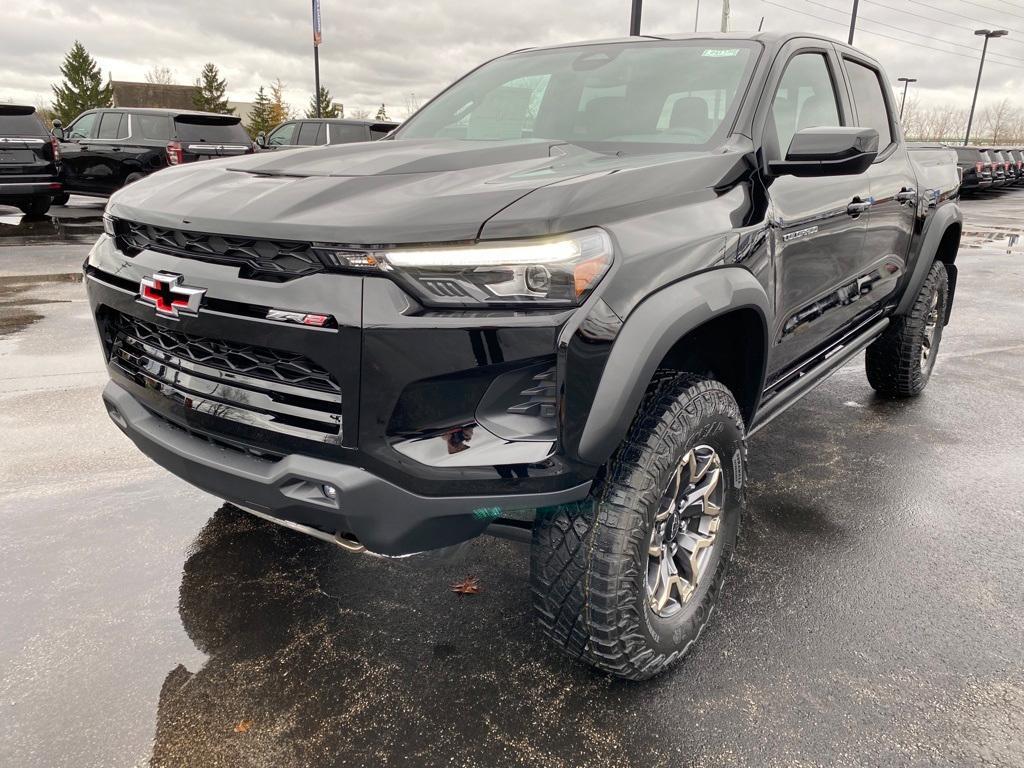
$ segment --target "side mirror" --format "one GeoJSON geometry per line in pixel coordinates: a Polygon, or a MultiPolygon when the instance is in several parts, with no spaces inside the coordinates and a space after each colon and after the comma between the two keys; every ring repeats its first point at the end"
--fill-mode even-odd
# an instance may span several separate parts
{"type": "Polygon", "coordinates": [[[791,175],[799,177],[815,177],[837,175],[854,175],[862,173],[870,167],[878,155],[878,131],[872,128],[848,127],[816,127],[799,130],[792,138],[785,160],[768,162],[769,173],[774,176],[791,175]]]}
{"type": "Polygon", "coordinates": [[[266,143],[266,137],[265,133],[261,132],[256,136],[255,143],[261,148],[266,148],[267,144],[266,143]]]}
{"type": "Polygon", "coordinates": [[[63,128],[62,123],[59,119],[52,120],[53,134],[58,140],[65,141],[65,133],[63,128]]]}

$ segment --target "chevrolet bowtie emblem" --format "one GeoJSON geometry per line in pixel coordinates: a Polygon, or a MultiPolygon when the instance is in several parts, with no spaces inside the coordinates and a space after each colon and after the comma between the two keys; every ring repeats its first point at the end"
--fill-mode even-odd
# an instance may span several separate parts
{"type": "Polygon", "coordinates": [[[158,272],[150,276],[141,278],[139,294],[141,300],[154,306],[158,314],[177,319],[181,313],[196,315],[207,289],[182,286],[183,276],[169,273],[158,272]]]}

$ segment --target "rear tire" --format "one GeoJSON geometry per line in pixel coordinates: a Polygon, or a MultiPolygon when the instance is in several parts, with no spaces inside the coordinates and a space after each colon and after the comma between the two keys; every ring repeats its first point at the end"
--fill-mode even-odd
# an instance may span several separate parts
{"type": "Polygon", "coordinates": [[[53,205],[63,206],[67,204],[70,198],[70,194],[66,192],[62,192],[52,196],[51,199],[53,205]]]}
{"type": "Polygon", "coordinates": [[[145,174],[137,172],[135,172],[128,175],[125,180],[124,186],[126,186],[140,180],[145,177],[145,174]]]}
{"type": "Polygon", "coordinates": [[[48,196],[37,196],[24,201],[18,204],[18,207],[26,216],[35,217],[43,216],[49,209],[51,204],[51,198],[48,196]]]}
{"type": "Polygon", "coordinates": [[[883,334],[867,348],[865,360],[868,383],[882,396],[892,398],[912,397],[920,394],[928,383],[935,364],[947,312],[949,292],[948,276],[944,263],[937,261],[932,265],[908,315],[894,318],[883,334]]]}
{"type": "Polygon", "coordinates": [[[692,375],[663,372],[649,390],[627,436],[584,502],[539,511],[534,528],[531,565],[533,603],[542,631],[567,654],[618,677],[636,680],[653,677],[684,656],[706,626],[720,593],[734,548],[743,506],[745,447],[742,416],[730,391],[720,383],[692,375]]]}

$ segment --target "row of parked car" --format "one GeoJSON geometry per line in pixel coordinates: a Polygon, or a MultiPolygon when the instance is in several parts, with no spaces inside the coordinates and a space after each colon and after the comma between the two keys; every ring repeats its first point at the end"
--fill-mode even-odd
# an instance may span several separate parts
{"type": "Polygon", "coordinates": [[[961,187],[961,194],[973,194],[987,189],[1015,185],[1024,185],[1024,148],[1004,148],[973,146],[950,147],[956,151],[962,178],[961,187]]]}
{"type": "Polygon", "coordinates": [[[150,173],[166,167],[204,159],[287,149],[296,147],[369,141],[385,136],[398,125],[392,122],[343,119],[306,119],[285,121],[267,136],[260,135],[252,142],[237,116],[178,110],[116,108],[87,110],[66,127],[55,120],[52,130],[46,127],[32,106],[0,105],[0,204],[14,205],[28,215],[43,215],[52,204],[65,204],[71,193],[104,197],[150,173]]]}

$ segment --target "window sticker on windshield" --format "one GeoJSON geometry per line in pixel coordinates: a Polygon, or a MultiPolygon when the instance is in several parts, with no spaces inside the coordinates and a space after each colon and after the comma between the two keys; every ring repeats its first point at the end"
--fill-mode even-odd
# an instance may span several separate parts
{"type": "Polygon", "coordinates": [[[702,52],[702,56],[707,57],[721,58],[722,57],[733,57],[738,55],[740,51],[739,49],[706,49],[702,52]]]}

